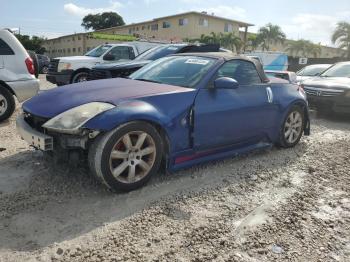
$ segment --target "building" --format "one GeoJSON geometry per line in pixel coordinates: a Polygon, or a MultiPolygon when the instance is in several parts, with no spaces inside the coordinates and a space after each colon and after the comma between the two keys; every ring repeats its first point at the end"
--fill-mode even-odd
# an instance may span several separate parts
{"type": "Polygon", "coordinates": [[[254,26],[251,24],[235,20],[224,18],[203,12],[202,13],[193,11],[154,19],[148,21],[100,30],[98,31],[113,34],[134,35],[146,39],[156,39],[160,40],[178,42],[188,38],[192,39],[199,38],[202,34],[207,35],[212,32],[219,33],[234,33],[238,36],[240,33],[240,29],[243,29],[243,40],[244,40],[249,26],[254,26]]]}
{"type": "MultiPolygon", "coordinates": [[[[118,35],[128,35],[135,36],[142,39],[147,39],[152,41],[175,42],[180,42],[184,39],[198,39],[202,35],[208,35],[213,32],[218,33],[233,33],[240,37],[244,43],[247,43],[247,35],[253,33],[248,33],[248,27],[254,25],[252,24],[230,19],[224,18],[203,12],[202,13],[192,11],[153,19],[148,21],[110,28],[96,31],[98,33],[102,33],[118,35]]],[[[80,33],[69,35],[48,40],[42,45],[46,48],[48,57],[81,55],[93,48],[101,44],[107,43],[118,43],[121,41],[115,40],[110,40],[96,39],[88,33],[80,33]]],[[[343,49],[329,47],[325,46],[321,46],[321,53],[318,57],[327,58],[342,57],[345,53],[343,49]]],[[[287,40],[282,44],[271,44],[271,51],[280,51],[287,52],[288,44],[294,40],[287,40]]],[[[249,44],[247,49],[249,52],[249,44]]]]}
{"type": "MultiPolygon", "coordinates": [[[[234,33],[240,36],[240,29],[243,29],[242,40],[244,40],[247,33],[248,27],[253,25],[248,23],[238,21],[198,12],[188,12],[169,16],[163,17],[143,22],[99,30],[97,32],[102,33],[126,35],[133,35],[143,39],[154,40],[169,42],[180,42],[186,38],[198,38],[203,34],[210,34],[211,32],[234,33]]],[[[98,39],[94,39],[87,33],[80,33],[78,34],[64,36],[48,40],[44,43],[47,53],[50,57],[64,56],[81,55],[96,46],[106,42],[111,43],[118,43],[119,41],[104,40],[98,39]]]]}

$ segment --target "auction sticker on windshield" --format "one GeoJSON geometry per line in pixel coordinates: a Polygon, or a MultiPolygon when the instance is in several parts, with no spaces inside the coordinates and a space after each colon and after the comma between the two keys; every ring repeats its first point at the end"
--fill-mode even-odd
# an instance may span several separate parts
{"type": "Polygon", "coordinates": [[[198,59],[189,59],[185,61],[185,63],[190,64],[206,65],[210,62],[208,60],[198,59]]]}

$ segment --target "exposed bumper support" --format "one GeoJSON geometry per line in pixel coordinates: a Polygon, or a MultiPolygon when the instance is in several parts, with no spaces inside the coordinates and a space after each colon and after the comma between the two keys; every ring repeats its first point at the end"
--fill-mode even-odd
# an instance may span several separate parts
{"type": "Polygon", "coordinates": [[[53,139],[52,137],[45,134],[39,132],[31,128],[25,121],[22,114],[17,119],[16,121],[16,125],[18,133],[20,134],[23,140],[24,140],[32,146],[38,149],[45,151],[49,151],[53,150],[53,139]]]}

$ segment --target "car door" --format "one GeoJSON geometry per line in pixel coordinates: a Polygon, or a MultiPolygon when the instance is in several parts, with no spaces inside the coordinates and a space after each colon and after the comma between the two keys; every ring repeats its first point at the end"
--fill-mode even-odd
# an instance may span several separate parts
{"type": "Polygon", "coordinates": [[[271,89],[267,83],[263,83],[253,63],[245,60],[240,60],[236,59],[227,62],[219,68],[215,76],[207,88],[200,89],[196,98],[194,108],[194,145],[196,150],[203,150],[207,148],[226,146],[234,144],[249,143],[256,143],[262,140],[266,137],[266,131],[273,126],[277,112],[277,106],[273,102],[273,95],[271,89]],[[228,77],[235,79],[239,83],[239,87],[235,89],[221,89],[213,87],[215,78],[228,77]]]}

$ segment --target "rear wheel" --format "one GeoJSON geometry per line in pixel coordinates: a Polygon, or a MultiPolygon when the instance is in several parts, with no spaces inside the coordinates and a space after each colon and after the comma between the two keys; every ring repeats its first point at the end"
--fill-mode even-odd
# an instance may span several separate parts
{"type": "Polygon", "coordinates": [[[115,190],[128,191],[133,190],[142,186],[158,171],[162,157],[162,140],[156,129],[150,124],[143,122],[130,122],[98,138],[91,146],[89,152],[89,165],[92,172],[98,179],[110,188],[115,190]]]}
{"type": "Polygon", "coordinates": [[[15,100],[12,94],[5,88],[1,86],[0,87],[0,122],[9,118],[13,113],[15,109],[15,100]]]}
{"type": "Polygon", "coordinates": [[[286,147],[286,148],[295,146],[300,140],[304,129],[305,123],[305,117],[303,109],[299,106],[293,106],[289,111],[285,119],[280,132],[280,144],[282,147],[286,147]]]}

